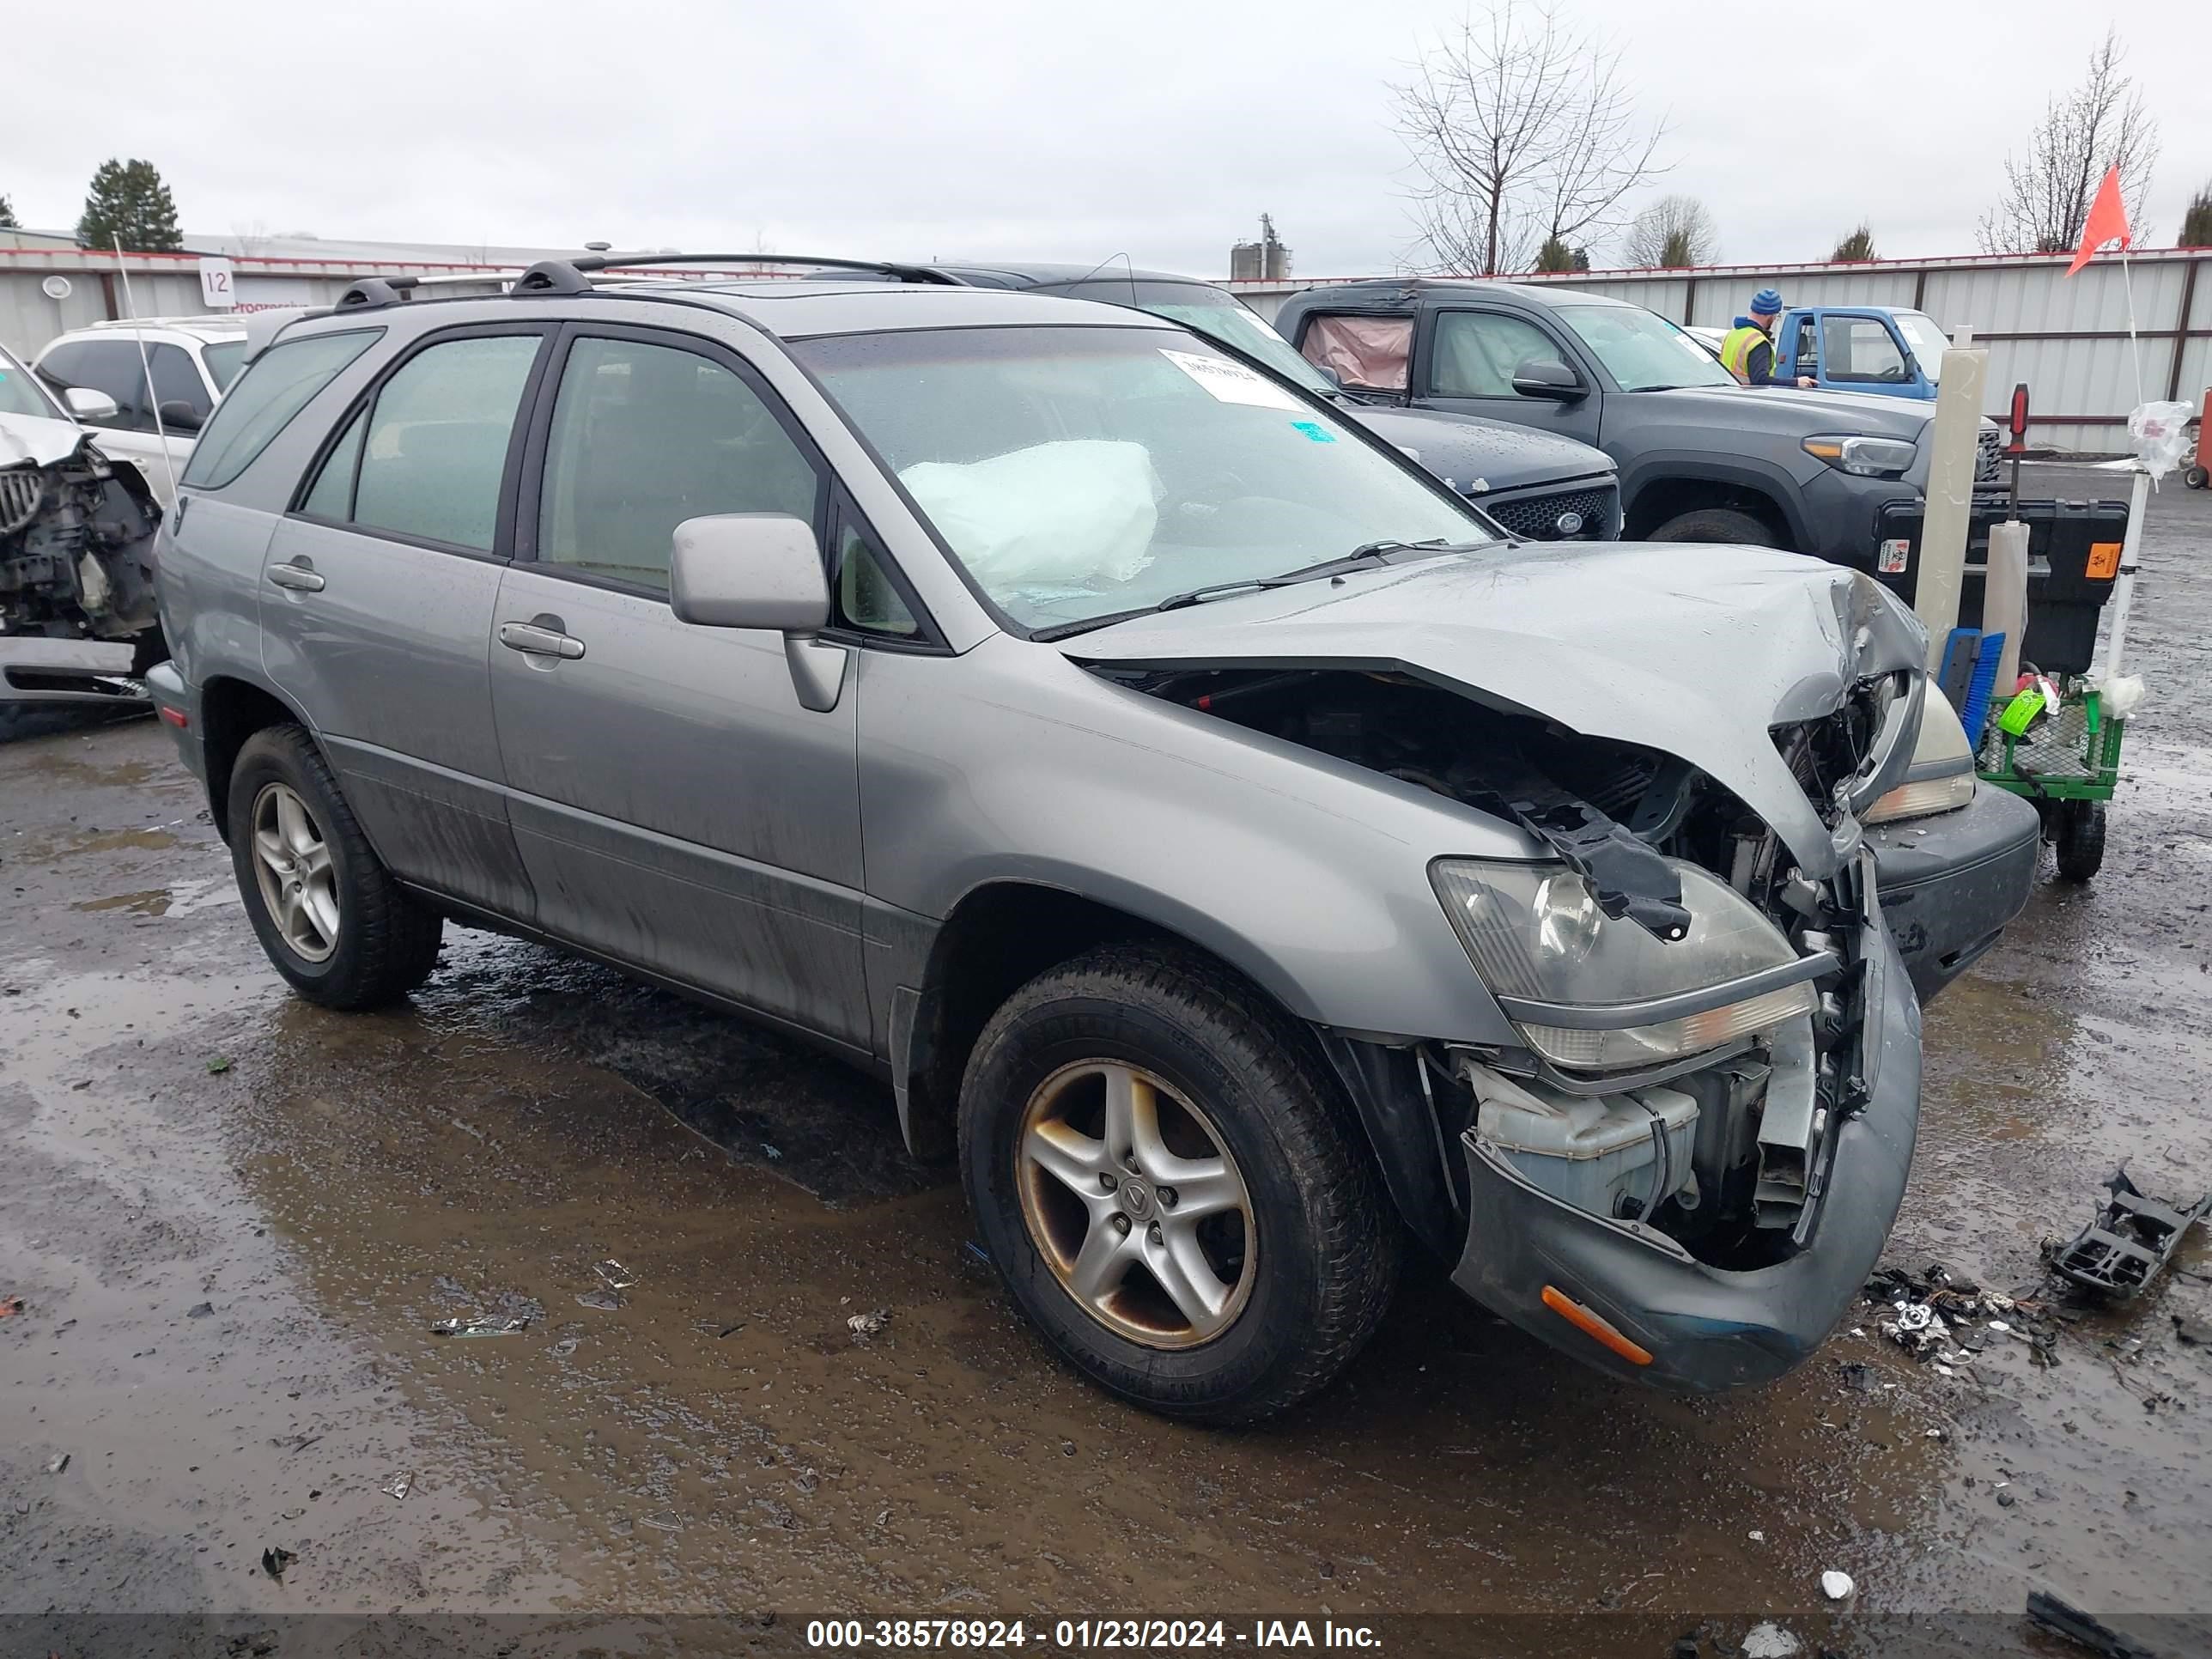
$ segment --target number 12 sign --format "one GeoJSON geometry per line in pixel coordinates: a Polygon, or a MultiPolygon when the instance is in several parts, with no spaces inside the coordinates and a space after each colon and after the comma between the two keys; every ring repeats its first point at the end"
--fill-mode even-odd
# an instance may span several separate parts
{"type": "Polygon", "coordinates": [[[232,261],[221,258],[202,258],[198,264],[204,303],[211,310],[229,310],[236,305],[232,261]]]}

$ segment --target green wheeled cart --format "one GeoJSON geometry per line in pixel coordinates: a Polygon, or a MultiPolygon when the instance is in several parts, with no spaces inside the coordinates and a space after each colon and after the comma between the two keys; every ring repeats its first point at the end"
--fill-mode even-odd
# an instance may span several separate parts
{"type": "Polygon", "coordinates": [[[2042,819],[2044,837],[2054,844],[2060,878],[2083,883],[2096,876],[2103,860],[2108,805],[2117,787],[2125,721],[2103,716],[2101,692],[2081,681],[2073,679],[2062,687],[2059,705],[2021,736],[2007,732],[1996,720],[1990,723],[1977,764],[1982,781],[2031,799],[2042,819]]]}

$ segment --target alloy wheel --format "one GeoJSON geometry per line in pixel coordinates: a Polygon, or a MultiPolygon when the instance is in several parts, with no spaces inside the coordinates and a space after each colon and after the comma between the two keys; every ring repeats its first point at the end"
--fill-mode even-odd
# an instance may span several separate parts
{"type": "Polygon", "coordinates": [[[342,919],[331,851],[305,800],[288,785],[271,781],[255,796],[251,830],[255,873],[263,902],[289,949],[311,963],[327,961],[337,948],[342,919]]]}
{"type": "Polygon", "coordinates": [[[1222,1136],[1193,1103],[1160,1077],[1127,1062],[1097,1058],[1063,1066],[1039,1085],[1024,1112],[1017,1150],[1022,1213],[1032,1242],[1061,1284],[1090,1316],[1116,1334],[1150,1348],[1197,1346],[1229,1329],[1250,1297],[1257,1255],[1251,1200],[1222,1136]]]}

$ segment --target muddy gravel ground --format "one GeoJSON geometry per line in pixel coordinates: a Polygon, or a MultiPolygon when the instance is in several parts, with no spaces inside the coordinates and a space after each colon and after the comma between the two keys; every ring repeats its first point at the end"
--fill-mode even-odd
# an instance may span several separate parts
{"type": "MultiPolygon", "coordinates": [[[[1668,1654],[1684,1635],[1729,1654],[1762,1618],[1840,1653],[2051,1651],[2019,1618],[2028,1591],[2045,1588],[2126,1626],[2160,1654],[2212,1651],[2212,1350],[2179,1340],[2176,1316],[2212,1319],[2212,1241],[2194,1237],[2155,1291],[2062,1321],[2055,1367],[2002,1339],[1950,1377],[1882,1340],[1875,1307],[1794,1376],[1764,1392],[1693,1402],[1650,1397],[1579,1369],[1416,1271],[1378,1339],[1338,1389],[1264,1430],[1226,1434],[1163,1424],[1081,1386],[1020,1325],[979,1259],[957,1185],[906,1163],[885,1091],[771,1037],[543,949],[450,929],[441,970],[410,1006],[372,1017],[329,1014],[287,994],[246,928],[225,851],[157,724],[37,722],[0,753],[0,1296],[22,1299],[0,1328],[0,1649],[9,1653],[637,1653],[803,1649],[810,1618],[1024,1618],[1034,1648],[1061,1617],[1225,1617],[1224,1647],[1257,1646],[1255,1616],[1380,1626],[1395,1651],[1668,1654]],[[519,1335],[440,1339],[434,1321],[481,1313],[528,1316],[519,1335]],[[1823,1570],[1850,1573],[1857,1600],[1839,1613],[1821,1602],[1823,1570]],[[611,1259],[635,1282],[610,1292],[593,1265],[611,1259]]],[[[2134,656],[2149,682],[2101,878],[2079,889],[2045,878],[2008,941],[1929,1012],[1923,1140],[1890,1261],[2010,1290],[2038,1284],[2040,1242],[2080,1226],[2119,1159],[2150,1192],[2191,1195],[2212,1184],[2212,765],[2201,712],[2212,691],[2212,497],[2168,489],[2153,506],[2134,656]]],[[[2111,476],[2051,473],[2041,491],[2111,490],[2111,476]]]]}

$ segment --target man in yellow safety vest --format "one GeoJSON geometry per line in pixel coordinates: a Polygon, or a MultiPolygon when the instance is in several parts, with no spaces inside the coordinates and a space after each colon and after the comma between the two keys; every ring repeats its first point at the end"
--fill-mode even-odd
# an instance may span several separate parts
{"type": "MultiPolygon", "coordinates": [[[[1721,354],[1722,364],[1741,382],[1753,386],[1789,385],[1790,380],[1773,376],[1774,348],[1771,330],[1784,307],[1778,291],[1769,287],[1759,290],[1753,298],[1748,315],[1739,315],[1723,341],[1721,354]]],[[[1798,375],[1794,383],[1800,387],[1812,388],[1818,383],[1810,376],[1798,375]]]]}

